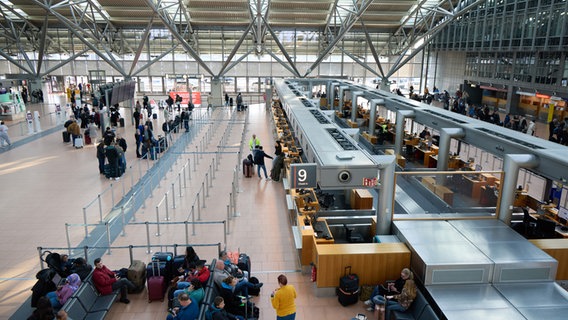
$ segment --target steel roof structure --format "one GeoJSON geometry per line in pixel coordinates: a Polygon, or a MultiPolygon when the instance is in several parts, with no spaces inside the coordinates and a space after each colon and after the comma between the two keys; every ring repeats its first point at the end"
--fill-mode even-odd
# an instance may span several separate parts
{"type": "Polygon", "coordinates": [[[208,0],[0,0],[0,56],[19,67],[23,72],[37,76],[44,76],[54,69],[45,70],[41,63],[52,55],[65,56],[64,64],[86,53],[94,53],[126,77],[132,77],[169,53],[187,54],[198,63],[204,72],[212,76],[222,76],[236,63],[249,54],[268,55],[288,69],[295,77],[306,77],[327,57],[337,49],[378,76],[387,78],[407,62],[427,44],[429,40],[446,25],[486,1],[475,0],[208,0]],[[221,70],[212,70],[200,57],[204,54],[222,54],[225,62],[221,70]],[[298,70],[295,57],[301,54],[314,57],[310,67],[305,70],[298,70]],[[379,61],[384,56],[399,56],[389,70],[383,70],[379,61]],[[125,55],[133,55],[133,62],[130,68],[125,68],[120,62],[125,55]],[[136,64],[143,54],[153,58],[142,66],[136,64]],[[368,68],[369,64],[377,64],[378,68],[368,68]]]}

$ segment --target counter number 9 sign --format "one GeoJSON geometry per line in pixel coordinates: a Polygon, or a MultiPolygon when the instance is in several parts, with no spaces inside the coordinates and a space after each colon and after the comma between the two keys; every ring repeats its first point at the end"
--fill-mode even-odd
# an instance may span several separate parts
{"type": "Polygon", "coordinates": [[[304,163],[300,164],[290,164],[290,172],[291,188],[297,189],[300,188],[313,188],[317,187],[317,165],[314,163],[304,163]]]}

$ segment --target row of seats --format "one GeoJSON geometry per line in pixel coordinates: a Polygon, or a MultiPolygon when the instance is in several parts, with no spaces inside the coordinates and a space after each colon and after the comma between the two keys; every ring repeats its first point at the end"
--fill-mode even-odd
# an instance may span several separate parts
{"type": "Polygon", "coordinates": [[[201,303],[199,316],[198,319],[201,320],[206,320],[206,313],[209,308],[213,304],[215,297],[219,295],[218,291],[214,282],[214,274],[216,271],[215,267],[217,259],[213,259],[211,264],[209,268],[210,270],[210,276],[204,289],[205,293],[204,297],[201,303]]]}
{"type": "Polygon", "coordinates": [[[99,295],[97,290],[92,281],[91,274],[82,284],[79,288],[65,304],[62,309],[66,311],[70,319],[77,320],[91,320],[104,319],[118,295],[118,290],[109,295],[99,295]]]}
{"type": "Polygon", "coordinates": [[[408,309],[404,312],[400,311],[392,311],[390,319],[399,320],[438,320],[438,317],[421,292],[417,290],[417,294],[415,299],[408,309]]]}

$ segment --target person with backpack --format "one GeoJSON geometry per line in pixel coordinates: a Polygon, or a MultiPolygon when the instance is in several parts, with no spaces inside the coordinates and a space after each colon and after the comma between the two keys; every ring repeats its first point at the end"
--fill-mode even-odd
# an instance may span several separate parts
{"type": "Polygon", "coordinates": [[[213,306],[212,304],[205,314],[207,320],[240,320],[244,319],[243,317],[231,314],[224,309],[225,305],[224,299],[220,296],[214,297],[213,306]]]}

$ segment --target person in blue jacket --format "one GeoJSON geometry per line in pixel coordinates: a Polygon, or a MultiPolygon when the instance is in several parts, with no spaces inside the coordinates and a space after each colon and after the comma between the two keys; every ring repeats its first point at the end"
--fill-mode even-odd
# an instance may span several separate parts
{"type": "Polygon", "coordinates": [[[199,316],[199,307],[197,302],[193,299],[189,297],[187,293],[182,293],[178,295],[178,299],[180,303],[181,307],[179,308],[173,308],[171,312],[167,317],[167,320],[196,320],[199,316]]]}

